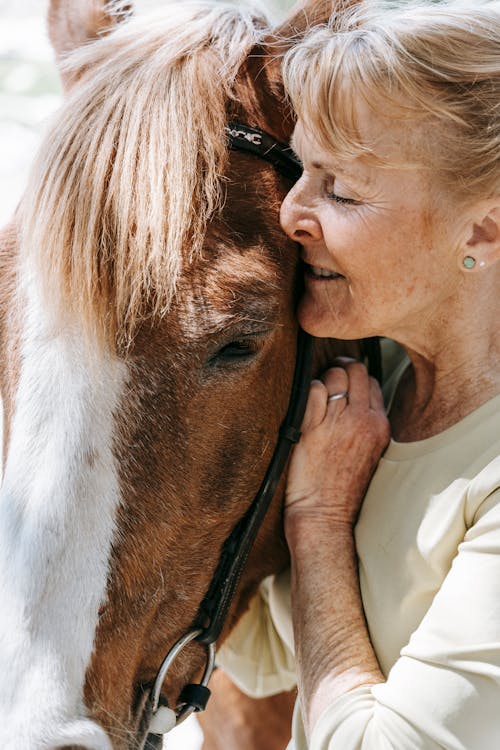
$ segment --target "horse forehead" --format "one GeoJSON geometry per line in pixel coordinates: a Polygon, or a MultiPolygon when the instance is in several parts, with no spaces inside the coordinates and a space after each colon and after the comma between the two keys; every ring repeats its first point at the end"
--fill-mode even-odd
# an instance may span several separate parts
{"type": "MultiPolygon", "coordinates": [[[[204,258],[190,270],[185,281],[182,297],[187,310],[195,315],[196,322],[201,326],[211,318],[220,319],[221,325],[229,324],[232,317],[236,320],[250,317],[270,322],[277,322],[294,294],[293,279],[297,261],[296,254],[283,248],[283,240],[280,236],[276,243],[261,243],[248,247],[231,247],[219,245],[206,254],[204,258]],[[205,319],[195,314],[203,307],[205,319]]],[[[193,322],[188,315],[184,320],[191,326],[193,322]]]]}

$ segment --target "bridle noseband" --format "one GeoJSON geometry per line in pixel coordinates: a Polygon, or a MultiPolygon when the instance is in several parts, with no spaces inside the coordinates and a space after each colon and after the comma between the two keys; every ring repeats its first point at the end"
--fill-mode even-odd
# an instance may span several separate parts
{"type": "MultiPolygon", "coordinates": [[[[279,484],[293,446],[300,439],[300,429],[306,405],[311,378],[313,347],[313,338],[299,328],[295,369],[287,413],[280,429],[277,444],[262,483],[251,505],[224,543],[218,565],[208,590],[199,608],[191,629],[176,642],[163,661],[150,694],[147,715],[152,718],[149,734],[146,741],[146,750],[153,750],[161,745],[161,735],[196,711],[204,711],[210,694],[207,685],[214,667],[215,657],[215,643],[223,628],[237,585],[251,549],[279,484]],[[162,704],[161,689],[171,665],[184,648],[193,641],[204,644],[207,650],[206,666],[200,684],[187,685],[182,692],[175,712],[162,704]],[[166,721],[161,729],[160,712],[165,711],[166,721]]],[[[264,131],[236,122],[229,122],[225,129],[230,149],[252,154],[269,162],[278,172],[292,181],[296,181],[302,173],[302,167],[290,148],[280,143],[264,131]]],[[[379,349],[372,345],[372,353],[368,352],[369,362],[379,349]]]]}

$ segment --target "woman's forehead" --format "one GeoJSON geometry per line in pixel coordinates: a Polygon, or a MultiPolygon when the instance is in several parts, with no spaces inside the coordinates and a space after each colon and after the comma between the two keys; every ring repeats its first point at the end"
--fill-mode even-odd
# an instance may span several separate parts
{"type": "Polygon", "coordinates": [[[343,157],[332,147],[330,151],[313,136],[312,127],[300,120],[296,124],[291,141],[292,147],[299,157],[306,169],[326,172],[355,178],[357,182],[369,184],[373,181],[375,169],[358,158],[343,157]]]}
{"type": "Polygon", "coordinates": [[[352,140],[354,148],[361,143],[364,151],[357,156],[347,153],[341,144],[325,142],[325,138],[316,137],[315,133],[319,130],[313,120],[298,119],[291,141],[292,146],[303,163],[310,167],[313,161],[319,167],[332,171],[355,173],[357,177],[371,182],[381,168],[429,168],[424,155],[429,150],[424,147],[424,131],[421,123],[410,122],[403,114],[398,115],[393,106],[385,113],[383,101],[371,103],[366,102],[362,96],[356,96],[353,102],[352,140]]]}
{"type": "Polygon", "coordinates": [[[387,132],[383,142],[385,149],[379,148],[372,161],[362,157],[344,157],[332,146],[331,151],[317,140],[308,122],[298,120],[291,142],[303,164],[305,170],[311,174],[325,175],[358,192],[362,200],[372,201],[393,200],[399,205],[409,203],[413,207],[423,199],[423,195],[429,193],[431,169],[425,168],[424,164],[415,162],[409,158],[409,152],[397,128],[401,129],[402,123],[393,124],[388,121],[387,132]]]}

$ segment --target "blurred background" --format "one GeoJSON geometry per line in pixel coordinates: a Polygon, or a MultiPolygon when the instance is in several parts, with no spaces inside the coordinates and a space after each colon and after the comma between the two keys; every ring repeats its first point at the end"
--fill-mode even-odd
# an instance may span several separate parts
{"type": "MultiPolygon", "coordinates": [[[[58,107],[60,100],[60,87],[46,30],[45,17],[49,0],[0,0],[0,228],[10,218],[23,191],[29,168],[48,118],[58,107]]],[[[164,747],[169,750],[201,750],[202,736],[195,719],[191,718],[169,735],[164,747]]],[[[295,0],[261,0],[261,6],[274,18],[279,18],[293,5],[295,0]]],[[[135,0],[134,4],[138,13],[161,4],[161,0],[135,0]]]]}
{"type": "MultiPolygon", "coordinates": [[[[60,91],[58,79],[53,62],[53,54],[47,38],[45,19],[48,0],[0,0],[0,227],[8,220],[16,206],[26,181],[27,173],[46,121],[59,104],[60,91]]],[[[294,0],[261,0],[261,4],[272,17],[278,17],[294,4],[294,0]]],[[[161,6],[161,0],[134,0],[138,12],[142,12],[151,7],[161,6]]]]}

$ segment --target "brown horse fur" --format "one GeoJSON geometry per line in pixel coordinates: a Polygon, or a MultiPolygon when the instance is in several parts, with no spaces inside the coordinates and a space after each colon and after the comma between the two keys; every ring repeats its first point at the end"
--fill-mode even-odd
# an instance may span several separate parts
{"type": "MultiPolygon", "coordinates": [[[[115,453],[118,463],[121,495],[106,598],[101,608],[92,661],[87,670],[85,701],[88,714],[107,731],[116,750],[134,749],[145,687],[151,683],[167,650],[189,628],[215,568],[223,541],[245,511],[264,474],[287,403],[295,355],[296,250],[279,229],[278,208],[289,184],[268,165],[255,157],[238,153],[215,162],[216,171],[223,165],[224,197],[215,199],[197,230],[203,229],[203,241],[195,253],[187,251],[172,278],[171,292],[155,304],[161,263],[142,281],[146,304],[137,304],[134,289],[117,289],[111,257],[89,260],[100,279],[74,301],[77,258],[48,256],[53,261],[51,294],[61,296],[69,310],[55,302],[62,328],[88,303],[90,323],[102,315],[113,336],[103,335],[98,346],[113,348],[128,366],[130,377],[118,411],[115,453]],[[250,356],[225,360],[222,352],[232,343],[250,356]]],[[[239,119],[263,129],[286,143],[293,127],[281,100],[273,50],[263,39],[249,50],[231,86],[224,89],[226,111],[222,118],[239,119]]],[[[20,243],[14,225],[0,237],[0,306],[1,384],[5,407],[5,454],[9,452],[9,428],[19,372],[18,342],[24,315],[15,298],[20,245],[25,253],[37,252],[25,232],[20,243]]],[[[116,16],[108,12],[109,4],[95,0],[52,0],[49,17],[51,38],[60,59],[86,40],[100,38],[115,26],[116,16]]],[[[287,553],[281,526],[281,501],[278,493],[251,555],[224,632],[224,638],[243,613],[260,580],[286,565],[287,553]]],[[[193,644],[176,663],[164,690],[173,705],[182,687],[198,675],[204,659],[203,648],[193,644]]],[[[90,75],[66,62],[65,83],[73,102],[90,75]]],[[[302,30],[308,9],[305,3],[286,28],[302,30]]],[[[40,188],[45,177],[28,195],[40,207],[50,196],[40,188]]],[[[34,229],[33,214],[26,209],[16,220],[34,229]]],[[[220,63],[214,55],[204,55],[204,63],[220,74],[220,63]]],[[[70,222],[77,223],[78,199],[69,191],[73,204],[61,210],[76,211],[70,222]]],[[[325,344],[317,354],[322,367],[331,351],[325,344]]],[[[134,241],[139,227],[131,223],[126,236],[134,241]]],[[[221,746],[206,726],[211,750],[221,746]]],[[[50,240],[50,231],[39,230],[36,239],[50,240]]],[[[192,225],[181,238],[195,240],[192,225]]],[[[260,747],[275,750],[275,738],[260,747]]],[[[103,185],[113,180],[109,165],[103,185]]],[[[57,198],[43,205],[57,209],[57,198]]],[[[92,61],[87,49],[82,59],[92,61]]],[[[241,750],[251,745],[233,744],[241,750]]]]}

